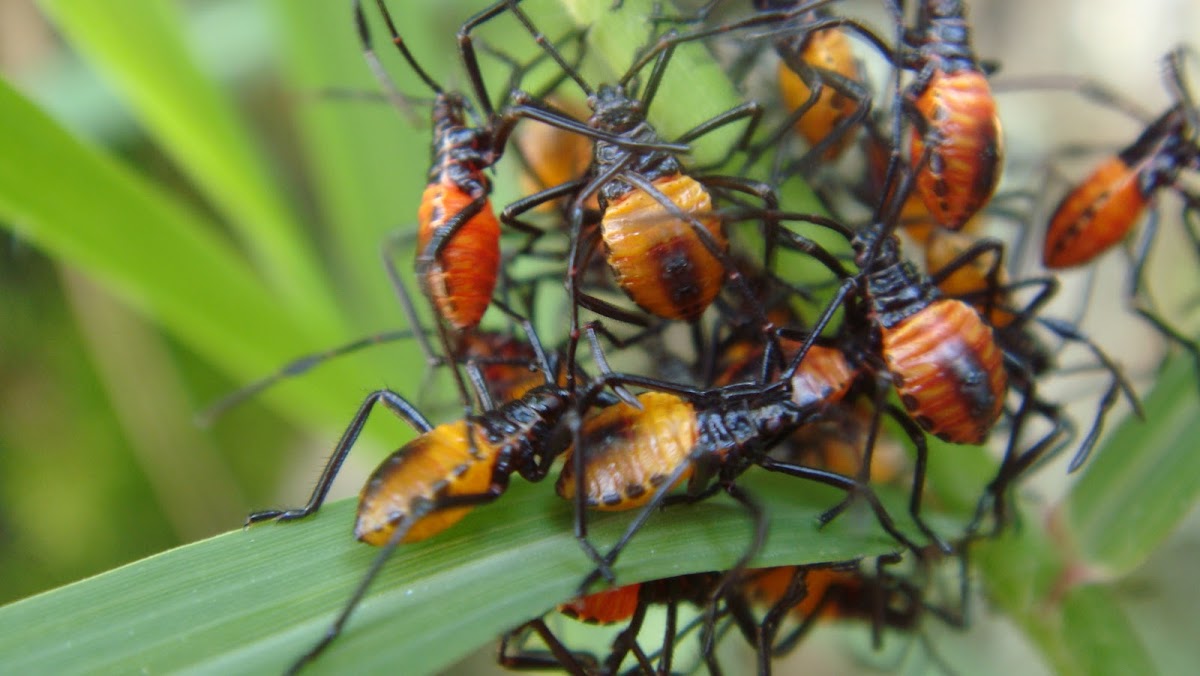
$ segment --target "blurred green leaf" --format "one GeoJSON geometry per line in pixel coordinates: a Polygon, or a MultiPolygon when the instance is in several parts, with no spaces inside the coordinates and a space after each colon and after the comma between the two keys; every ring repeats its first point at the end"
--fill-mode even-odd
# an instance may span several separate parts
{"type": "MultiPolygon", "coordinates": [[[[415,234],[418,201],[425,183],[430,161],[429,126],[415,127],[393,107],[380,101],[344,99],[321,94],[330,89],[367,93],[379,92],[379,85],[369,74],[354,27],[350,2],[301,2],[281,0],[268,5],[279,25],[285,75],[295,103],[293,111],[311,185],[326,228],[324,235],[335,267],[333,280],[348,291],[344,296],[348,312],[358,317],[370,317],[370,326],[379,326],[379,317],[399,318],[395,298],[380,271],[380,245],[391,232],[415,234]]],[[[404,35],[422,63],[434,66],[457,62],[448,58],[450,45],[433,41],[437,5],[419,3],[404,10],[404,35]]],[[[373,12],[368,11],[378,51],[398,88],[425,99],[430,96],[391,46],[373,12]]],[[[415,109],[424,116],[429,106],[418,104],[415,109]]],[[[443,78],[447,69],[439,68],[435,75],[443,78]]]]}
{"type": "Polygon", "coordinates": [[[1039,605],[1054,589],[1062,572],[1064,561],[1040,524],[1030,522],[1034,517],[1033,513],[1022,511],[1020,525],[995,539],[984,541],[975,546],[972,557],[983,573],[986,594],[993,604],[1015,617],[1037,615],[1039,605]]]}
{"type": "Polygon", "coordinates": [[[1074,587],[1073,570],[1059,543],[1039,524],[1029,522],[1030,514],[1025,512],[1023,526],[1018,531],[1009,531],[997,539],[979,544],[973,557],[981,569],[985,583],[985,595],[991,605],[1003,611],[1039,650],[1046,661],[1059,674],[1134,673],[1153,673],[1155,669],[1136,632],[1114,597],[1112,586],[1092,584],[1074,587]]]}
{"type": "Polygon", "coordinates": [[[1195,373],[1188,359],[1176,358],[1164,370],[1154,390],[1144,400],[1146,421],[1128,416],[1087,465],[1063,507],[1071,536],[1083,562],[1102,575],[1122,576],[1140,565],[1153,552],[1193,507],[1200,492],[1200,455],[1197,441],[1200,437],[1200,400],[1197,396],[1195,373]]]}
{"type": "Polygon", "coordinates": [[[338,320],[331,289],[325,284],[314,252],[309,248],[293,213],[288,209],[254,142],[254,134],[246,128],[221,88],[200,70],[184,42],[181,17],[170,4],[121,0],[43,0],[42,5],[67,34],[74,46],[88,54],[90,63],[101,69],[123,94],[147,128],[218,209],[224,213],[277,293],[295,309],[303,308],[328,339],[337,336],[338,320]]]}
{"type": "Polygon", "coordinates": [[[1154,664],[1124,613],[1114,599],[1111,588],[1104,585],[1086,585],[1073,589],[1063,601],[1061,629],[1064,641],[1077,661],[1078,674],[1150,674],[1156,671],[1154,664]]]}
{"type": "MultiPolygon", "coordinates": [[[[0,135],[0,155],[22,160],[0,163],[0,218],[10,223],[15,231],[63,261],[102,281],[124,300],[151,317],[212,362],[244,377],[261,375],[279,366],[280,350],[298,350],[317,343],[312,326],[291,315],[204,220],[106,156],[79,143],[0,80],[0,116],[6,121],[6,133],[0,135]]],[[[330,365],[288,389],[287,398],[301,408],[293,414],[320,412],[319,419],[329,419],[329,393],[362,391],[342,369],[330,365]]]]}

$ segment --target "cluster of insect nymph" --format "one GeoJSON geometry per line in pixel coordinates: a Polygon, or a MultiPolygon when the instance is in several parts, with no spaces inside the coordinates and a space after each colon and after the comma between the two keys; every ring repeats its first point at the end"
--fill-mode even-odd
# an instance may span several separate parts
{"type": "MultiPolygon", "coordinates": [[[[1071,320],[1045,314],[1061,269],[1084,267],[1133,238],[1126,295],[1132,318],[1158,330],[1169,349],[1200,359],[1198,345],[1151,301],[1142,275],[1159,212],[1171,209],[1200,255],[1199,200],[1179,179],[1200,162],[1200,111],[1184,83],[1185,48],[1165,54],[1164,80],[1172,105],[1073,186],[1046,184],[1052,195],[995,194],[1004,168],[1004,138],[989,78],[996,66],[976,56],[963,0],[879,0],[891,22],[880,31],[828,0],[715,0],[691,9],[660,5],[631,24],[646,32],[619,78],[600,83],[582,75],[593,51],[587,27],[544,25],[534,1],[501,0],[465,20],[456,34],[463,93],[435,80],[404,39],[400,2],[355,0],[346,13],[381,88],[376,97],[408,114],[431,107],[432,162],[416,219],[415,273],[426,308],[405,290],[394,254],[412,232],[385,243],[385,266],[411,328],[304,359],[216,404],[214,413],[334,355],[385,339],[414,338],[433,367],[452,375],[464,412],[457,420],[435,425],[404,395],[382,388],[362,401],[304,507],[253,512],[248,523],[298,521],[318,511],[376,403],[408,422],[419,434],[376,468],[361,493],[354,535],[382,550],[326,633],[290,667],[298,671],[353,629],[354,611],[395,549],[449,529],[473,508],[502,498],[514,473],[533,483],[553,473],[590,575],[580,580],[579,595],[502,636],[499,661],[511,669],[561,669],[571,673],[670,673],[693,664],[718,673],[717,637],[744,638],[764,674],[818,622],[837,619],[868,623],[878,644],[885,630],[913,633],[926,616],[953,628],[967,623],[970,547],[1014,527],[1016,486],[1047,459],[1068,452],[1071,472],[1085,463],[1118,402],[1140,416],[1139,398],[1119,364],[1071,320]],[[719,493],[749,517],[745,551],[729,568],[621,586],[620,555],[661,510],[679,511],[719,493]],[[784,474],[829,500],[812,529],[843,519],[892,542],[891,554],[775,568],[754,568],[774,515],[741,478],[749,471],[784,474]],[[719,52],[743,98],[720,115],[681,122],[682,135],[661,134],[651,122],[661,87],[688,75],[671,69],[676,51],[701,47],[719,52]],[[930,456],[987,443],[999,458],[960,521],[930,519],[925,506],[930,456]],[[1078,421],[1040,385],[1060,371],[1062,350],[1081,356],[1102,394],[1078,421]],[[621,627],[605,651],[575,646],[554,630],[560,616],[621,627]],[[521,169],[524,194],[499,210],[491,202],[494,169],[502,159],[521,169]],[[587,527],[596,510],[636,512],[616,543],[595,544],[587,527]],[[1034,274],[1017,274],[1015,232],[1044,235],[1042,259],[1034,274]],[[872,83],[863,65],[864,53],[886,65],[886,83],[872,83]],[[664,631],[641,631],[650,606],[665,607],[664,631]],[[1047,221],[1024,203],[1058,200],[1047,221]],[[758,83],[764,66],[777,67],[777,83],[758,83]],[[698,609],[690,622],[675,617],[684,604],[698,609]],[[998,223],[1011,238],[984,235],[998,223]]],[[[1118,106],[1120,97],[1093,85],[1076,89],[1099,105],[1118,106]]],[[[615,16],[636,11],[619,3],[603,11],[615,16]]]]}

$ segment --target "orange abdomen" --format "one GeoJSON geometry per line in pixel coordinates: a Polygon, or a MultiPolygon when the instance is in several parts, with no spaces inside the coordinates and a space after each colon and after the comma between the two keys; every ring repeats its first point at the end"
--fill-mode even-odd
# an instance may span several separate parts
{"type": "MultiPolygon", "coordinates": [[[[854,476],[861,468],[873,417],[872,411],[864,399],[858,406],[845,402],[827,410],[823,420],[803,425],[789,436],[789,448],[793,449],[786,457],[791,460],[847,476],[854,476]]],[[[906,466],[907,456],[903,447],[893,436],[881,429],[874,442],[869,478],[872,485],[887,484],[898,479],[906,466]]]]}
{"type": "Polygon", "coordinates": [[[1099,166],[1089,177],[1062,200],[1050,220],[1043,251],[1043,263],[1047,268],[1058,269],[1085,264],[1124,238],[1141,215],[1148,202],[1138,185],[1138,173],[1117,157],[1112,157],[1099,166]]]}
{"type": "Polygon", "coordinates": [[[854,380],[856,373],[849,364],[841,350],[814,345],[804,357],[792,379],[792,401],[802,407],[821,402],[829,405],[840,401],[846,394],[854,380]]]}
{"type": "MultiPolygon", "coordinates": [[[[994,284],[989,284],[988,273],[992,266],[1000,264],[994,251],[987,251],[975,257],[937,284],[939,289],[946,296],[961,298],[971,296],[970,302],[982,314],[990,303],[991,309],[986,319],[993,327],[1003,327],[1012,323],[1016,317],[1013,313],[999,306],[1011,304],[1012,300],[1007,292],[1000,290],[1009,284],[1009,276],[1002,266],[996,268],[996,278],[994,284]]],[[[939,231],[930,235],[925,247],[926,267],[929,275],[935,275],[976,243],[979,239],[966,232],[939,231]]]]}
{"type": "MultiPolygon", "coordinates": [[[[848,38],[844,32],[835,27],[814,32],[808,38],[800,57],[809,65],[836,73],[850,80],[861,82],[862,78],[848,38]]],[[[816,102],[794,125],[795,129],[811,146],[828,137],[835,127],[849,116],[857,104],[854,100],[842,95],[825,83],[816,102]]],[[[784,63],[779,63],[778,80],[782,99],[789,112],[799,108],[808,101],[812,91],[799,75],[784,63]]],[[[823,155],[824,160],[833,160],[840,156],[852,138],[852,134],[846,132],[840,139],[833,143],[823,155]]]]}
{"type": "MultiPolygon", "coordinates": [[[[602,237],[607,247],[607,260],[619,286],[639,306],[657,316],[668,319],[691,320],[700,316],[720,291],[725,271],[721,262],[706,246],[690,223],[675,218],[649,194],[634,188],[607,207],[601,225],[602,237]]],[[[710,195],[702,185],[684,174],[655,180],[654,186],[684,212],[696,215],[723,252],[728,246],[720,221],[707,215],[712,208],[710,195]]]]}
{"type": "MultiPolygon", "coordinates": [[[[589,137],[546,124],[521,125],[514,136],[516,147],[524,161],[525,169],[520,176],[520,185],[524,196],[582,177],[592,162],[592,143],[589,137]]],[[[589,111],[574,101],[551,95],[545,102],[575,118],[587,118],[589,111]]],[[[549,211],[555,207],[555,202],[550,201],[537,206],[537,211],[549,211]]],[[[590,208],[598,208],[596,195],[592,195],[585,204],[590,208]]]]}
{"type": "Polygon", "coordinates": [[[903,404],[913,419],[926,430],[947,441],[954,443],[977,444],[983,441],[1001,413],[1007,389],[1007,378],[1001,350],[996,346],[991,329],[971,306],[959,300],[942,299],[890,328],[881,328],[884,356],[903,404]]]}
{"type": "MultiPolygon", "coordinates": [[[[506,334],[490,331],[475,331],[460,335],[456,352],[457,358],[463,362],[474,362],[483,378],[489,392],[498,404],[520,399],[533,388],[546,383],[547,379],[539,369],[530,368],[537,363],[537,356],[529,343],[520,341],[506,334]]],[[[560,365],[559,381],[563,379],[563,370],[560,365]]]]}
{"type": "MultiPolygon", "coordinates": [[[[585,474],[584,485],[588,506],[604,511],[621,511],[641,506],[650,500],[655,492],[681,464],[687,461],[697,440],[696,413],[688,402],[674,395],[646,391],[638,396],[642,412],[622,402],[604,409],[584,419],[581,438],[585,474]]],[[[579,449],[572,448],[567,451],[562,471],[556,485],[557,494],[568,500],[574,500],[575,489],[573,453],[579,449]]],[[[680,482],[692,475],[690,467],[681,474],[680,482]]]]}
{"type": "Polygon", "coordinates": [[[958,230],[989,200],[999,180],[1003,158],[1003,145],[1000,124],[987,80],[980,72],[966,71],[949,74],[938,71],[914,104],[927,126],[924,136],[914,127],[911,146],[911,160],[915,171],[928,145],[931,149],[928,161],[917,176],[916,190],[929,210],[942,226],[958,230]]]}
{"type": "Polygon", "coordinates": [[[631,618],[637,609],[641,584],[636,583],[610,589],[580,597],[559,605],[558,610],[568,616],[583,622],[599,624],[611,624],[631,618]]]}
{"type": "MultiPolygon", "coordinates": [[[[482,209],[459,228],[420,280],[423,289],[443,319],[458,332],[477,326],[489,304],[497,279],[500,261],[500,227],[489,201],[485,201],[482,209]]],[[[472,202],[472,198],[452,182],[429,183],[423,194],[419,210],[418,257],[422,254],[436,231],[472,202]]]]}
{"type": "MultiPolygon", "coordinates": [[[[781,566],[750,571],[747,576],[745,586],[746,594],[751,601],[760,606],[771,606],[779,602],[784,596],[797,570],[796,566],[781,566]]],[[[859,584],[858,578],[853,572],[831,569],[813,568],[803,573],[806,595],[790,610],[804,617],[810,615],[828,592],[829,588],[836,584],[842,585],[859,584]]],[[[829,603],[823,608],[822,617],[833,618],[843,614],[836,603],[829,603]]]]}
{"type": "Polygon", "coordinates": [[[412,518],[416,520],[400,542],[416,542],[432,536],[459,522],[473,507],[457,507],[424,514],[415,511],[443,496],[479,494],[487,490],[491,482],[495,451],[477,428],[473,433],[474,446],[479,455],[473,457],[467,435],[467,424],[461,421],[438,426],[411,441],[388,457],[372,474],[361,491],[355,533],[359,540],[378,546],[386,544],[397,527],[407,527],[412,518]]]}

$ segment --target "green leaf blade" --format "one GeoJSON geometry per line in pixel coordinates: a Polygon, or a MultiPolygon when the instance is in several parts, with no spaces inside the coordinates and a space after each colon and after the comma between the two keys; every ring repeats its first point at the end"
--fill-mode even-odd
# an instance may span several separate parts
{"type": "Polygon", "coordinates": [[[279,294],[291,305],[321,319],[315,325],[324,327],[328,338],[335,336],[340,322],[332,294],[313,252],[306,246],[294,214],[290,212],[255,145],[253,133],[244,125],[225,94],[199,69],[184,43],[181,17],[165,3],[74,1],[45,0],[42,4],[79,50],[83,50],[120,90],[143,123],[178,164],[204,192],[213,205],[225,215],[279,294]]]}
{"type": "MultiPolygon", "coordinates": [[[[22,158],[21,162],[0,163],[0,219],[11,223],[18,235],[105,284],[124,300],[159,323],[200,354],[240,378],[257,377],[279,367],[281,346],[291,346],[287,351],[324,347],[319,324],[310,317],[290,312],[204,220],[105,155],[80,143],[0,80],[0,112],[9,130],[0,136],[0,156],[22,158]]],[[[361,379],[350,376],[345,366],[329,365],[290,388],[287,397],[298,409],[291,414],[329,420],[331,393],[361,392],[361,379]]]]}
{"type": "Polygon", "coordinates": [[[1086,585],[1072,590],[1063,601],[1062,614],[1063,641],[1077,661],[1080,674],[1110,673],[1115,674],[1147,674],[1156,672],[1153,660],[1149,656],[1125,614],[1115,600],[1111,588],[1101,585],[1086,585]]]}
{"type": "MultiPolygon", "coordinates": [[[[415,236],[418,202],[426,182],[430,161],[429,126],[415,127],[387,102],[322,98],[317,92],[331,88],[367,93],[378,92],[380,86],[370,75],[355,32],[351,3],[301,3],[279,0],[269,6],[281,26],[282,67],[289,86],[297,93],[296,124],[311,181],[326,228],[324,235],[335,266],[334,276],[348,291],[349,314],[370,318],[371,325],[378,326],[380,317],[400,317],[394,295],[386,282],[379,262],[381,243],[393,233],[415,236]]],[[[421,63],[457,65],[457,60],[446,57],[445,45],[436,43],[438,7],[419,3],[404,9],[403,32],[421,63]]],[[[398,88],[420,97],[429,97],[386,41],[368,3],[367,8],[380,56],[398,88]]],[[[424,116],[429,105],[417,104],[415,109],[424,116]]]]}
{"type": "Polygon", "coordinates": [[[1163,370],[1163,377],[1144,402],[1146,421],[1129,416],[1090,460],[1064,505],[1065,516],[1081,557],[1100,574],[1119,577],[1136,568],[1155,550],[1193,506],[1200,495],[1200,457],[1196,440],[1200,438],[1200,401],[1197,397],[1195,373],[1186,359],[1177,358],[1163,370]]]}
{"type": "MultiPolygon", "coordinates": [[[[189,545],[0,609],[0,670],[111,673],[184,671],[202,673],[279,671],[320,637],[378,552],[355,542],[349,534],[354,504],[344,501],[329,505],[311,519],[287,524],[264,524],[189,545]]],[[[518,483],[497,503],[480,508],[446,534],[398,549],[337,641],[315,664],[314,673],[385,670],[404,664],[406,673],[429,673],[444,668],[470,650],[571,595],[591,566],[571,535],[571,508],[547,486],[518,483]]],[[[656,513],[616,565],[621,583],[729,567],[749,543],[751,528],[745,511],[730,500],[718,499],[656,513]]],[[[797,495],[795,479],[762,475],[746,483],[770,508],[772,532],[757,564],[768,565],[842,560],[894,551],[894,544],[868,521],[865,528],[848,515],[828,529],[818,530],[815,517],[836,498],[836,492],[820,490],[797,495]]],[[[590,521],[596,543],[615,542],[631,514],[604,514],[590,521]]]]}

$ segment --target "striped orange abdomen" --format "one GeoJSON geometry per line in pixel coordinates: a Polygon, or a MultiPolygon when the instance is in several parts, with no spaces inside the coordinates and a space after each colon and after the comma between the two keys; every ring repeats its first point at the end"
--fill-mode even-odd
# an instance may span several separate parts
{"type": "Polygon", "coordinates": [[[1118,157],[1112,157],[1099,166],[1089,177],[1062,200],[1051,217],[1043,250],[1043,264],[1050,269],[1067,268],[1087,263],[1124,238],[1139,218],[1148,203],[1138,184],[1138,173],[1118,157]]]}
{"type": "Polygon", "coordinates": [[[941,299],[890,328],[881,328],[884,355],[898,393],[911,417],[924,429],[944,440],[954,443],[977,444],[983,441],[1001,413],[1007,389],[1007,379],[1002,353],[995,343],[991,329],[971,306],[959,300],[941,299]]]}
{"type": "MultiPolygon", "coordinates": [[[[488,306],[497,280],[500,261],[500,227],[489,201],[485,200],[481,210],[458,229],[446,244],[441,253],[421,276],[420,283],[441,317],[457,331],[464,331],[477,326],[488,306]]],[[[443,181],[429,184],[423,194],[419,210],[418,256],[423,255],[435,232],[474,201],[470,195],[451,182],[443,181]]]]}
{"type": "MultiPolygon", "coordinates": [[[[624,403],[615,404],[587,417],[583,423],[580,442],[584,456],[584,488],[588,506],[604,511],[620,511],[638,507],[649,501],[655,492],[681,464],[687,461],[697,439],[696,414],[691,404],[676,396],[657,392],[644,392],[637,397],[644,409],[640,411],[624,403]]],[[[581,449],[568,449],[556,489],[559,495],[568,500],[575,499],[574,454],[581,449]]],[[[690,466],[680,476],[680,482],[692,475],[690,466]]]]}
{"type": "MultiPolygon", "coordinates": [[[[657,316],[668,319],[691,320],[700,316],[720,291],[724,278],[724,265],[706,246],[692,224],[674,217],[652,196],[635,188],[607,207],[601,225],[601,234],[607,248],[607,260],[619,286],[639,306],[657,316]]],[[[654,186],[685,213],[696,215],[722,251],[729,250],[720,220],[707,216],[712,210],[711,198],[703,186],[687,175],[678,174],[656,180],[654,186]]]]}
{"type": "Polygon", "coordinates": [[[950,74],[937,71],[914,105],[927,126],[924,135],[914,127],[911,144],[911,160],[915,171],[928,145],[930,157],[917,176],[916,190],[931,213],[944,228],[959,229],[989,200],[999,181],[1003,160],[1003,141],[995,104],[986,78],[979,72],[964,70],[950,74]]]}
{"type": "Polygon", "coordinates": [[[487,490],[491,482],[495,448],[489,445],[482,432],[474,424],[473,443],[478,455],[472,455],[465,422],[459,421],[438,426],[408,443],[384,460],[371,475],[361,492],[355,531],[359,540],[378,546],[386,544],[396,528],[418,518],[400,542],[414,542],[428,538],[450,527],[465,517],[472,507],[457,507],[435,511],[426,515],[417,515],[414,511],[442,496],[479,494],[487,490]]]}

